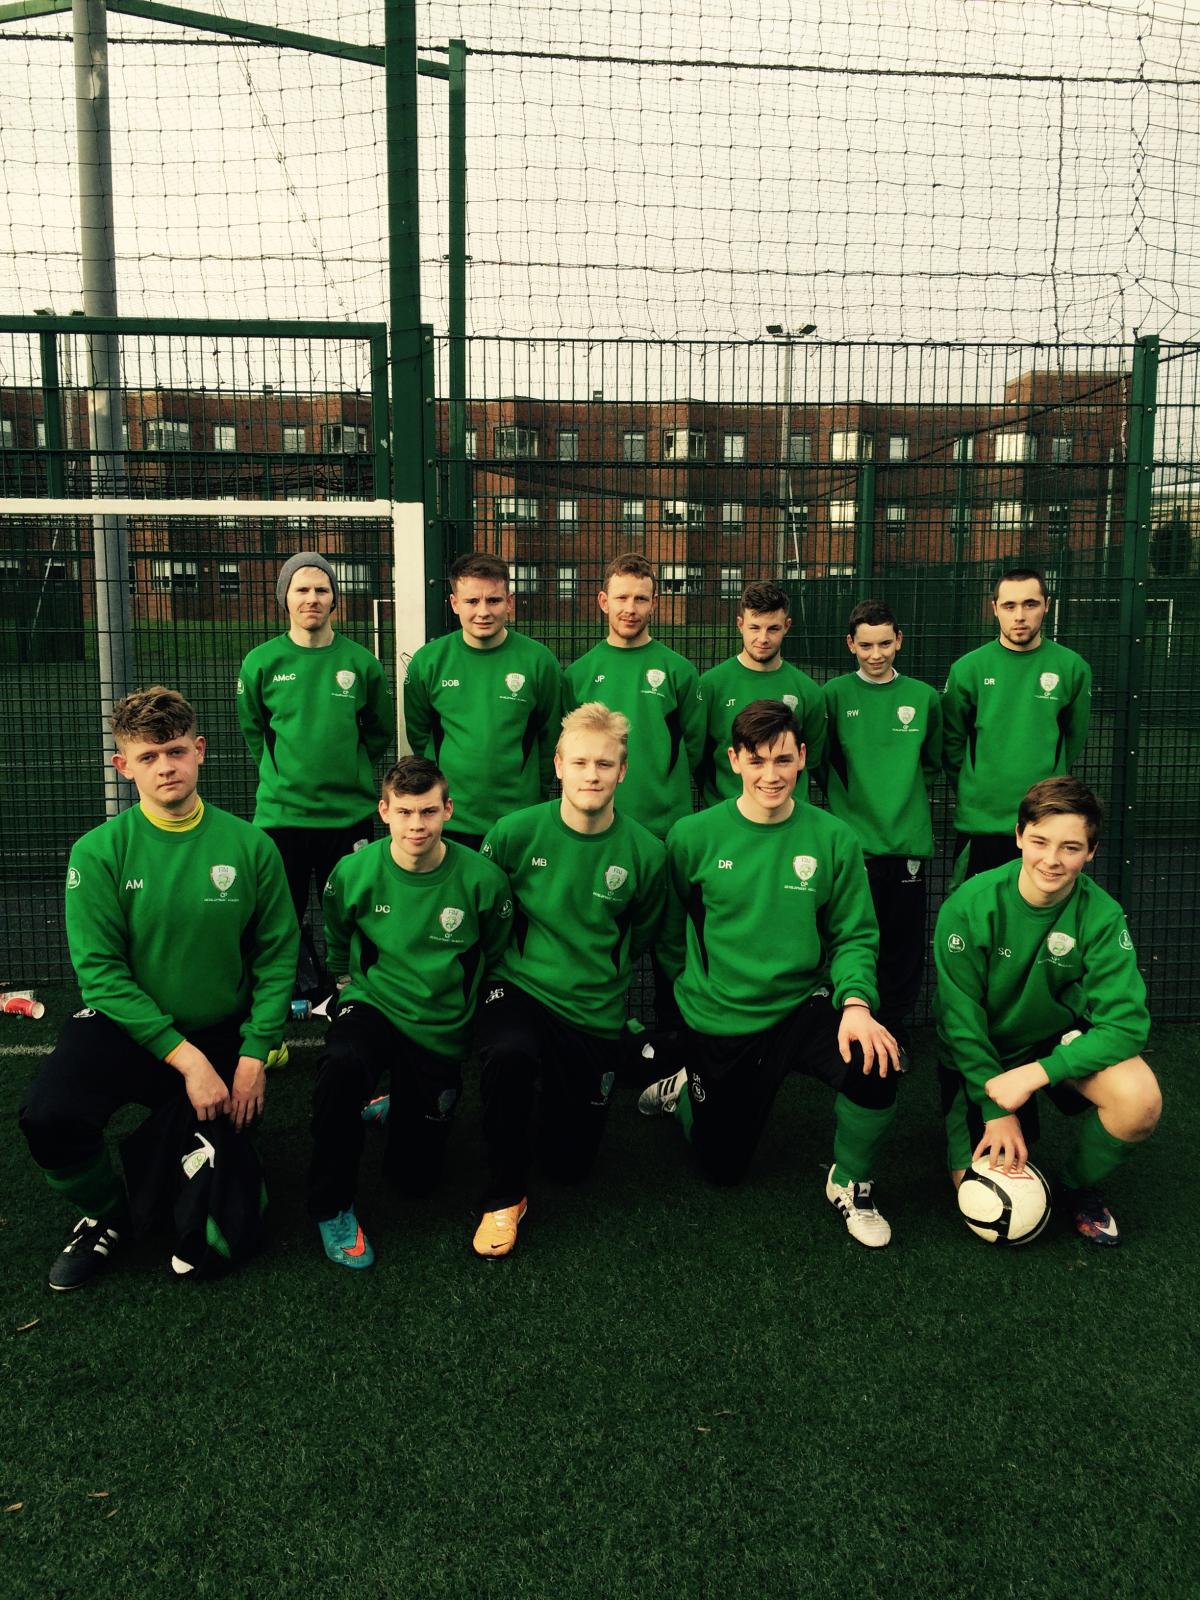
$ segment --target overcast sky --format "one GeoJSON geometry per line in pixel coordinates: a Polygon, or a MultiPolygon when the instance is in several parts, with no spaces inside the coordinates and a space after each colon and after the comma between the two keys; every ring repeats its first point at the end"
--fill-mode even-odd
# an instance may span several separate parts
{"type": "MultiPolygon", "coordinates": [[[[1041,0],[714,0],[542,7],[469,3],[419,5],[419,37],[427,52],[458,34],[476,51],[469,64],[470,330],[478,334],[733,339],[758,337],[766,322],[816,323],[822,338],[1118,341],[1139,329],[1179,340],[1199,333],[1200,3],[1070,4],[1041,0]]],[[[380,318],[386,314],[383,81],[379,70],[312,56],[205,43],[133,18],[111,18],[113,38],[165,42],[113,44],[111,81],[121,308],[127,314],[380,318]]],[[[0,190],[0,302],[7,311],[78,305],[72,64],[66,17],[0,29],[3,175],[0,190]]],[[[426,319],[445,327],[445,85],[422,79],[423,294],[426,319]]],[[[281,25],[380,44],[382,6],[357,0],[255,0],[240,12],[281,25]]],[[[200,9],[239,11],[233,1],[191,0],[200,9]]]]}

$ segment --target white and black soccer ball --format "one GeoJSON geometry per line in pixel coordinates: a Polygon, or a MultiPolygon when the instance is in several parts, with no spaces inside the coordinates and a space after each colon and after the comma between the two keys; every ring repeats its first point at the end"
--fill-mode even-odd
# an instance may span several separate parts
{"type": "Polygon", "coordinates": [[[965,1173],[958,1190],[959,1209],[972,1232],[989,1243],[1012,1246],[1028,1243],[1043,1231],[1051,1214],[1051,1194],[1045,1178],[1035,1167],[1027,1164],[1019,1176],[989,1167],[987,1156],[976,1159],[965,1173]]]}

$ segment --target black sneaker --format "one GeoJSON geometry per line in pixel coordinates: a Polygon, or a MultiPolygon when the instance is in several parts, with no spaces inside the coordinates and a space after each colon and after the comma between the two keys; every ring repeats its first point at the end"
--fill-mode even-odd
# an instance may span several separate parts
{"type": "Polygon", "coordinates": [[[85,1217],[77,1223],[71,1237],[52,1265],[48,1282],[51,1290],[68,1291],[82,1287],[103,1270],[120,1241],[119,1233],[103,1221],[85,1217]]]}
{"type": "Polygon", "coordinates": [[[1072,1216],[1075,1229],[1082,1238],[1102,1247],[1115,1247],[1122,1242],[1117,1224],[1102,1198],[1092,1189],[1069,1190],[1064,1187],[1062,1192],[1064,1201],[1072,1216]]]}

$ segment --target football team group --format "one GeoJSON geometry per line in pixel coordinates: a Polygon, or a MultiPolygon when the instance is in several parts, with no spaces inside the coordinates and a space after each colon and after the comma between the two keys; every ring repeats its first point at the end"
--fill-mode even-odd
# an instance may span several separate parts
{"type": "Polygon", "coordinates": [[[1079,1120],[1058,1191],[1082,1238],[1109,1247],[1121,1237],[1105,1198],[1108,1179],[1157,1124],[1161,1095],[1142,1053],[1149,1028],[1144,989],[1121,907],[1083,871],[1098,847],[1101,806],[1070,770],[1087,736],[1089,666],[1043,632],[1049,602],[1038,572],[1010,570],[992,591],[998,637],[954,663],[942,694],[897,669],[903,633],[887,605],[867,599],[848,618],[849,671],[822,686],[783,658],[790,600],[774,582],[751,584],[737,605],[741,652],[704,674],[652,636],[657,572],[639,553],[613,560],[598,598],[608,635],[564,672],[548,648],[512,628],[509,570],[495,555],[466,555],[452,567],[450,603],[460,627],[414,653],[403,691],[408,755],[374,781],[396,729],[381,663],[335,629],[336,575],[321,554],[303,551],[284,563],[276,588],[289,628],[245,657],[237,687],[240,722],[259,775],[253,825],[199,798],[205,742],[187,700],[161,685],[125,697],[112,715],[113,765],[136,786],[138,803],[79,839],[67,870],[66,928],[84,1008],[67,1023],[29,1088],[20,1116],[33,1159],[81,1218],[49,1271],[52,1289],[76,1289],[105,1269],[133,1228],[130,1187],[104,1138],[108,1122],[127,1103],[183,1112],[192,1124],[185,1174],[213,1164],[217,1136],[249,1149],[289,1014],[311,882],[323,894],[326,967],[337,995],[315,1076],[307,1204],[330,1262],[359,1270],[375,1260],[354,1203],[365,1142],[380,1130],[385,1174],[402,1194],[425,1195],[439,1182],[467,1056],[477,1053],[486,1166],[474,1252],[495,1259],[514,1250],[534,1174],[577,1184],[592,1172],[621,1062],[663,1073],[640,1094],[640,1111],[673,1116],[709,1182],[742,1181],[785,1076],[799,1071],[829,1085],[835,1113],[825,1196],[859,1245],[884,1247],[892,1233],[875,1200],[874,1177],[894,1116],[928,944],[927,873],[935,847],[929,792],[944,769],[955,793],[955,872],[933,933],[940,1086],[952,1182],[976,1159],[1015,1176],[1024,1170],[1042,1099],[1079,1120]],[[644,954],[653,970],[655,1030],[626,1017],[631,975],[644,954]],[[829,808],[809,802],[810,772],[829,808]]]}

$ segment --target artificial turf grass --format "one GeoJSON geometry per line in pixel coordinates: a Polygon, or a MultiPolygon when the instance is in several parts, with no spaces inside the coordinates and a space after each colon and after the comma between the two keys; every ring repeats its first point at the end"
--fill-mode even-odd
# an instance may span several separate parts
{"type": "MultiPolygon", "coordinates": [[[[1007,1253],[973,1241],[952,1211],[940,1164],[930,1054],[924,1038],[880,1175],[880,1204],[897,1229],[891,1249],[868,1253],[852,1243],[822,1193],[832,1120],[829,1094],[803,1081],[787,1085],[746,1186],[722,1193],[699,1182],[671,1120],[641,1120],[623,1089],[593,1185],[559,1192],[535,1182],[516,1255],[491,1264],[470,1255],[480,1152],[473,1092],[455,1129],[447,1186],[430,1200],[404,1206],[379,1187],[370,1140],[360,1212],[381,1256],[372,1273],[340,1273],[326,1262],[302,1207],[311,1067],[272,1076],[265,1142],[274,1198],[269,1250],[234,1278],[206,1286],[168,1282],[161,1246],[137,1245],[107,1281],[71,1297],[42,1287],[62,1217],[14,1138],[4,1145],[6,1327],[42,1319],[6,1345],[3,1503],[25,1506],[0,1518],[4,1585],[14,1594],[157,1594],[510,1596],[781,1595],[1194,1595],[1186,1512],[1194,1419],[1178,1381],[1192,1335],[1196,1280],[1186,1208],[1170,1203],[1195,1119],[1183,1095],[1196,1048],[1184,1029],[1152,1057],[1166,1080],[1168,1115],[1155,1165],[1120,1177],[1112,1199],[1129,1244],[1108,1255],[1052,1230],[1027,1250],[1007,1253]]],[[[1042,1152],[1062,1151],[1070,1131],[1049,1111],[1042,1152]]],[[[2,1076],[5,1119],[18,1099],[9,1069],[2,1076]]]]}

